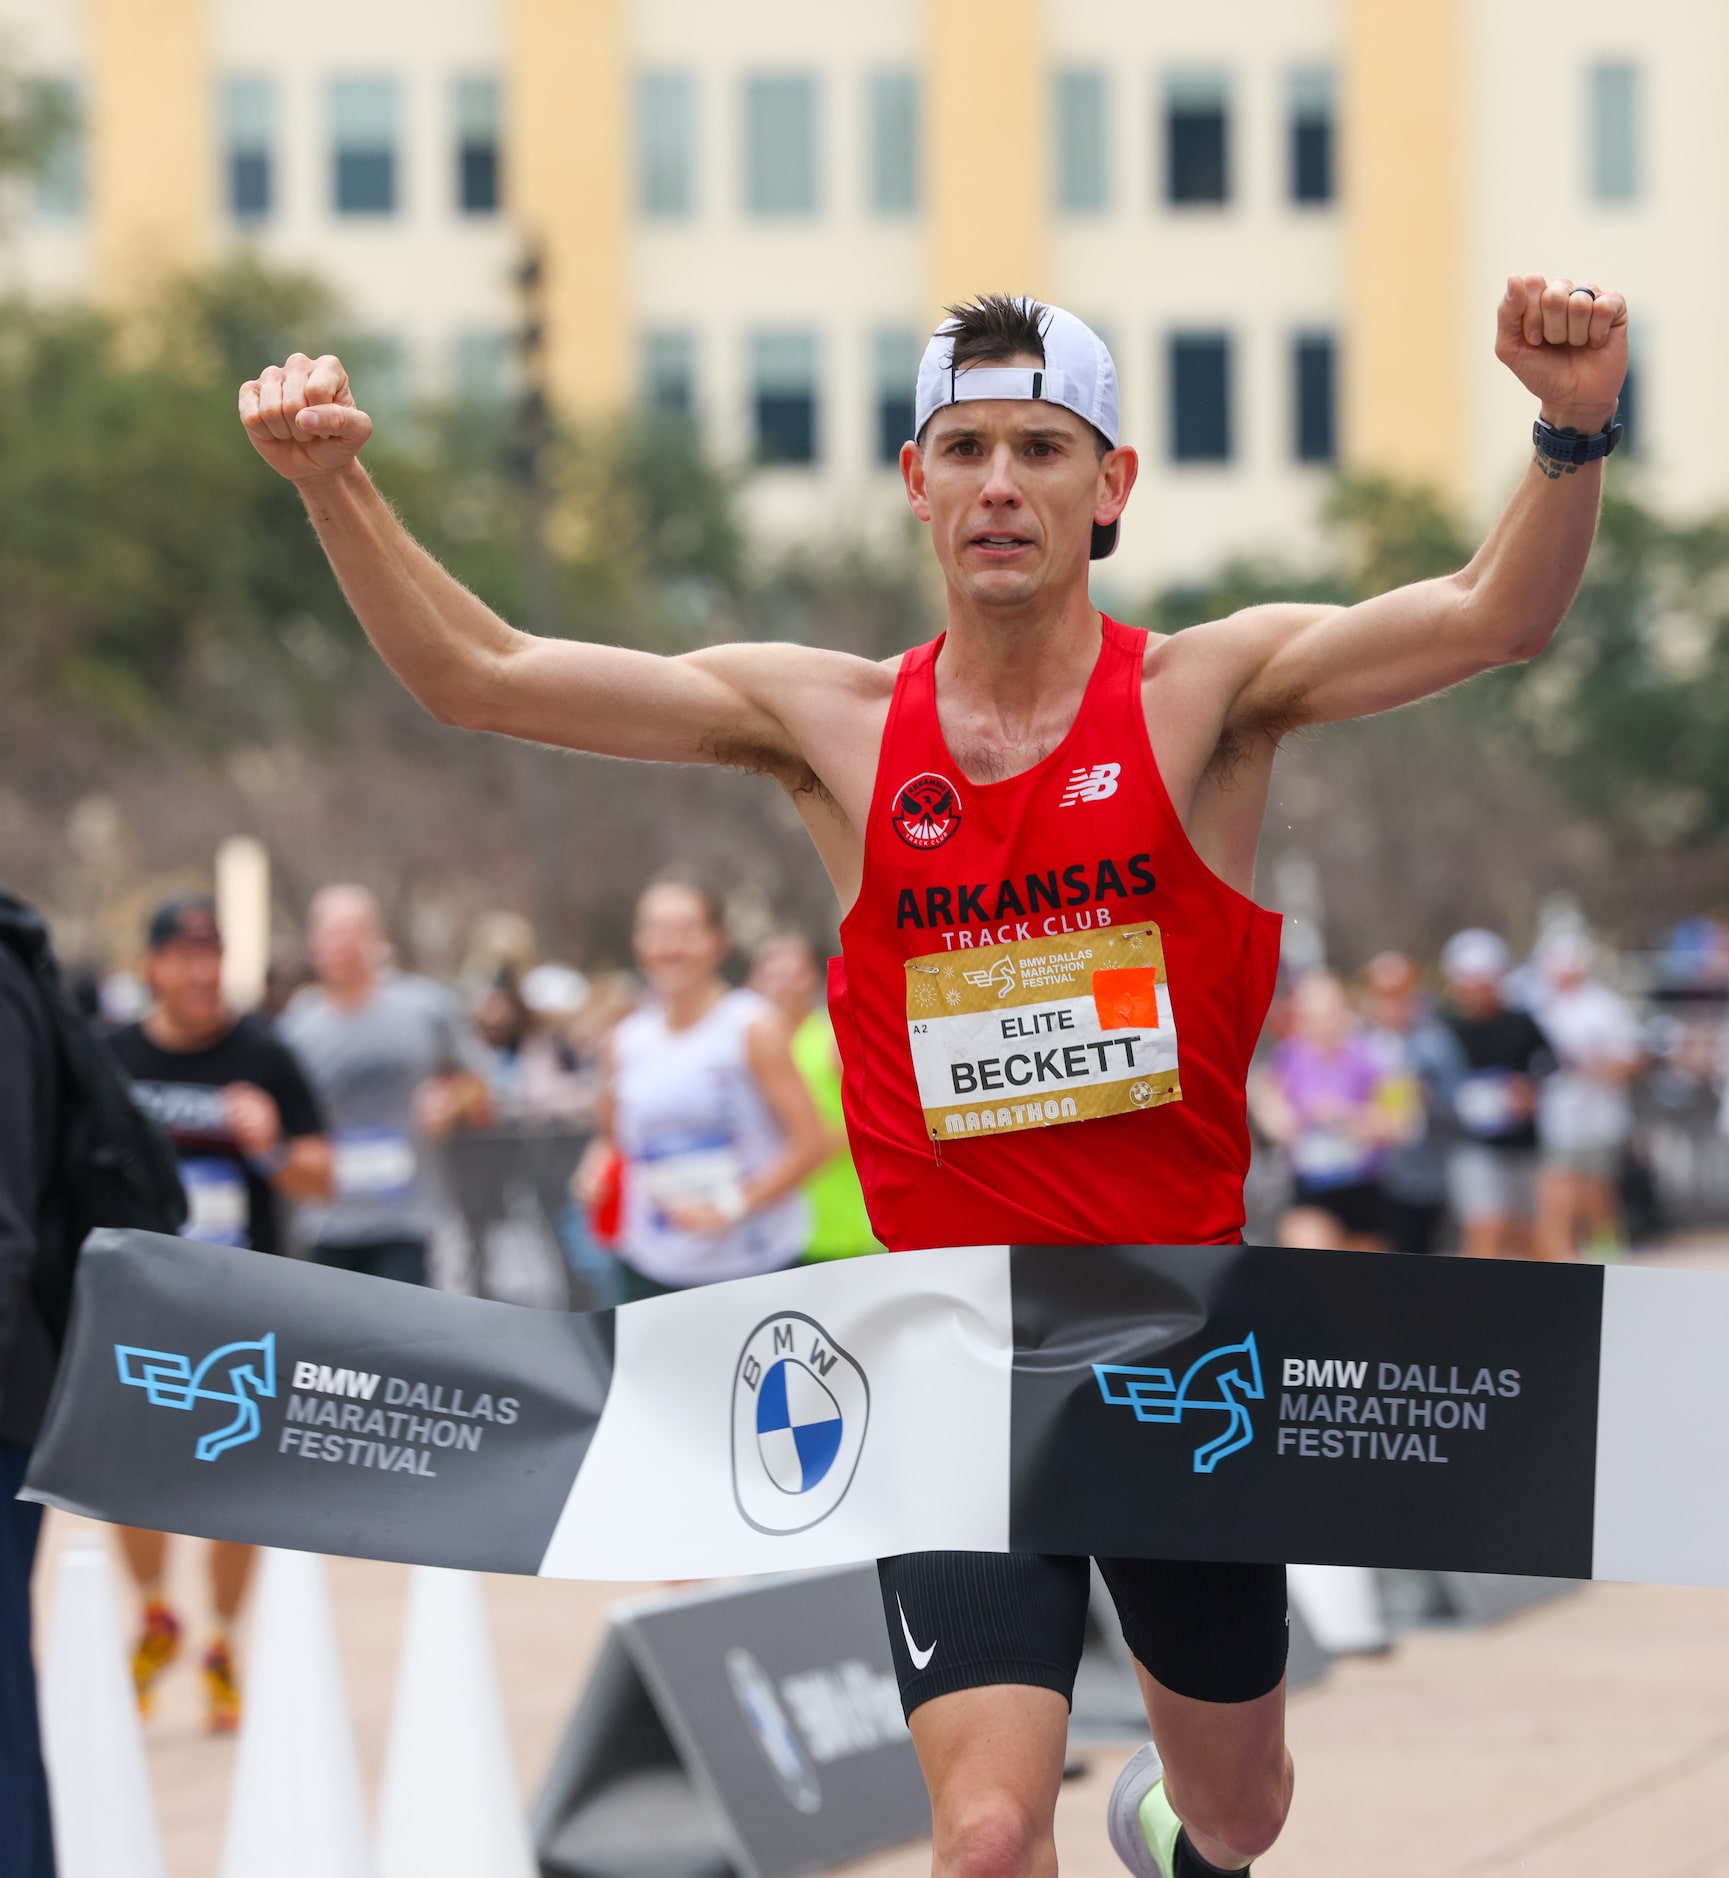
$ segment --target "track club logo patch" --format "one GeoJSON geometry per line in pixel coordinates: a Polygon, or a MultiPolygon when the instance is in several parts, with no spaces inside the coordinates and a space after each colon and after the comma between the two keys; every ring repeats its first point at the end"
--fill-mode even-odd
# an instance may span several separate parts
{"type": "Polygon", "coordinates": [[[862,1451],[869,1413],[869,1387],[862,1369],[811,1316],[785,1311],[762,1321],[745,1342],[735,1374],[732,1416],[732,1467],[736,1503],[747,1524],[764,1533],[790,1533],[805,1530],[828,1516],[847,1494],[862,1451]]]}
{"type": "Polygon", "coordinates": [[[917,849],[934,849],[944,844],[959,828],[962,814],[960,798],[954,785],[943,776],[927,772],[914,777],[898,790],[894,799],[892,817],[896,831],[907,844],[917,849]]]}

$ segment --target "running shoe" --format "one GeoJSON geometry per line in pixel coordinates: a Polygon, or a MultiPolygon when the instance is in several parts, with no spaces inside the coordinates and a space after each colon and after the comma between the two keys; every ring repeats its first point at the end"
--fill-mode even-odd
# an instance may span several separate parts
{"type": "Polygon", "coordinates": [[[241,1718],[241,1696],[231,1650],[226,1640],[218,1639],[212,1643],[203,1660],[202,1676],[206,1700],[207,1730],[211,1735],[232,1735],[238,1731],[241,1718]]]}
{"type": "Polygon", "coordinates": [[[1107,1806],[1107,1826],[1111,1844],[1123,1865],[1137,1878],[1173,1878],[1181,1825],[1165,1794],[1163,1764],[1154,1745],[1149,1742],[1130,1758],[1114,1784],[1107,1806]]]}
{"type": "Polygon", "coordinates": [[[137,1701],[141,1713],[149,1714],[155,1682],[180,1654],[182,1640],[181,1625],[171,1609],[165,1603],[154,1601],[145,1606],[143,1625],[132,1655],[131,1668],[137,1701]]]}

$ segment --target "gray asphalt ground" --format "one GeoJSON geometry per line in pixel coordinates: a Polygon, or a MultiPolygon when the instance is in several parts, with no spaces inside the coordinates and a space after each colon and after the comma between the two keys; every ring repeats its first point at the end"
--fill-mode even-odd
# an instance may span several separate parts
{"type": "MultiPolygon", "coordinates": [[[[1386,1657],[1347,1661],[1292,1703],[1291,1737],[1298,1768],[1297,1804],[1285,1839],[1255,1870],[1265,1878],[1729,1878],[1729,1591],[1594,1584],[1491,1630],[1416,1630],[1386,1657]]],[[[515,1760],[525,1796],[533,1794],[602,1636],[610,1603],[642,1587],[495,1578],[486,1589],[515,1760]]],[[[234,1749],[202,1734],[193,1649],[165,1682],[146,1734],[169,1878],[215,1878],[234,1749]]],[[[407,1574],[401,1567],[334,1558],[329,1579],[361,1757],[374,1792],[382,1765],[407,1574]]],[[[1088,1773],[1065,1786],[1057,1821],[1063,1867],[1077,1878],[1104,1878],[1118,1870],[1102,1830],[1103,1798],[1131,1744],[1087,1750],[1088,1773]]],[[[916,1878],[928,1869],[928,1847],[914,1844],[850,1868],[860,1878],[916,1878]]],[[[186,1540],[177,1544],[173,1576],[183,1611],[202,1611],[202,1546],[186,1540]]],[[[58,1548],[78,1522],[53,1518],[38,1579],[45,1618],[58,1548]]],[[[1729,1240],[1678,1248],[1673,1261],[1729,1269],[1729,1240]]]]}

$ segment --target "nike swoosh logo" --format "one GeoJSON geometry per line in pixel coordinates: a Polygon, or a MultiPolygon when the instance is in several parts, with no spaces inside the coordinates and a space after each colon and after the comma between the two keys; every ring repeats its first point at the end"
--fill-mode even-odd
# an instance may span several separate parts
{"type": "Polygon", "coordinates": [[[908,1652],[915,1669],[921,1671],[927,1666],[934,1654],[936,1642],[921,1651],[914,1642],[902,1603],[897,1593],[897,1609],[900,1615],[903,1633],[908,1652]]]}

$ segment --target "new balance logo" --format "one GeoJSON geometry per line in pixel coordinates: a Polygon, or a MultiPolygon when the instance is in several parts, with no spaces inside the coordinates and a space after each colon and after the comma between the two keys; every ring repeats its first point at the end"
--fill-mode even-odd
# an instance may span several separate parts
{"type": "Polygon", "coordinates": [[[1102,801],[1114,795],[1118,790],[1122,764],[1112,761],[1074,769],[1058,806],[1067,807],[1083,802],[1102,801]]]}

